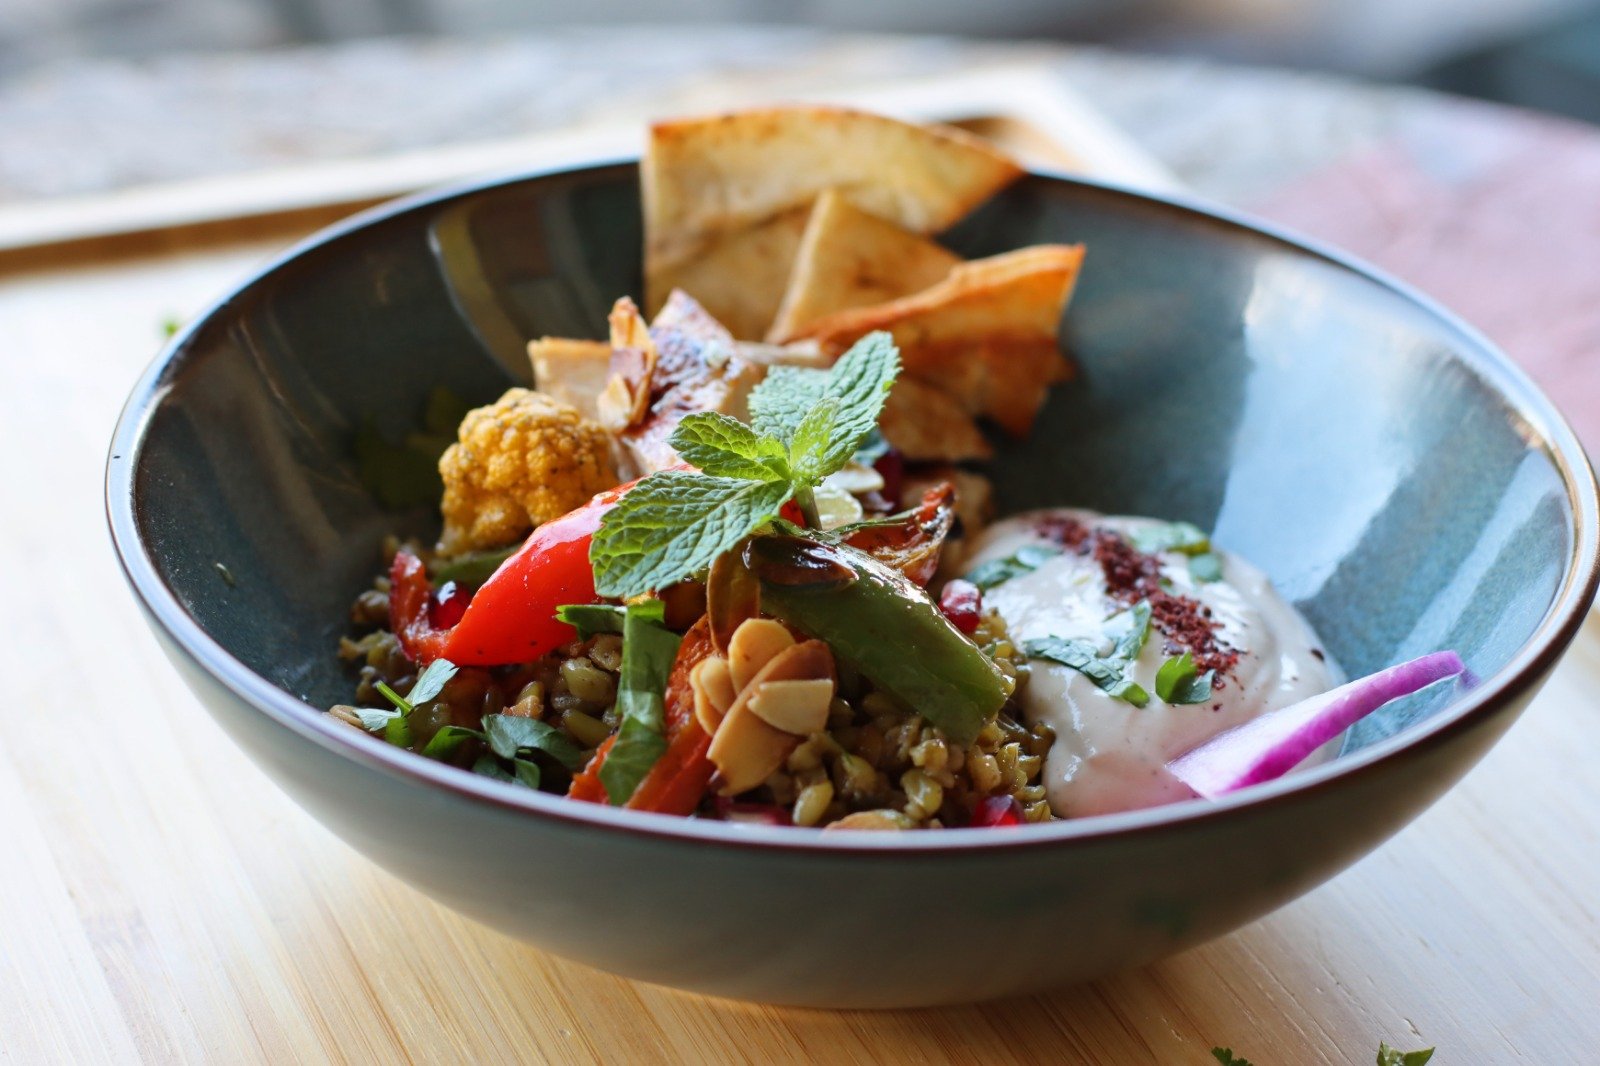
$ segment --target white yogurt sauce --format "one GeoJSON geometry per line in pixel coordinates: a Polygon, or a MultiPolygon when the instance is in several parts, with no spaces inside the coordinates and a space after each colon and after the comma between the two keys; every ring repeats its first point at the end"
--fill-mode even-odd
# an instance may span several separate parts
{"type": "MultiPolygon", "coordinates": [[[[1236,557],[1213,548],[1222,563],[1222,580],[1200,584],[1190,576],[1188,557],[1178,552],[1159,553],[1171,594],[1195,600],[1211,609],[1218,639],[1240,652],[1237,660],[1207,703],[1169,706],[1156,696],[1155,675],[1170,654],[1167,638],[1155,624],[1131,674],[1151,697],[1142,709],[1108,694],[1073,668],[1036,658],[1021,702],[1028,721],[1049,723],[1057,735],[1045,762],[1048,802],[1059,817],[1073,817],[1148,807],[1193,797],[1191,792],[1165,770],[1165,763],[1220,733],[1264,713],[1330,689],[1338,683],[1337,674],[1306,619],[1278,595],[1264,574],[1236,557]]],[[[1052,637],[1087,640],[1110,652],[1106,622],[1128,607],[1109,595],[1102,570],[1092,555],[1068,549],[1032,571],[987,590],[983,600],[1003,617],[1016,643],[1052,637]]],[[[1072,518],[1089,527],[1125,533],[1140,527],[1165,525],[1152,519],[1104,516],[1079,509],[1023,513],[990,526],[974,544],[963,569],[1008,556],[1028,545],[1054,543],[1042,532],[1041,518],[1072,518]]],[[[1326,760],[1337,750],[1337,740],[1314,754],[1306,764],[1326,760]]]]}

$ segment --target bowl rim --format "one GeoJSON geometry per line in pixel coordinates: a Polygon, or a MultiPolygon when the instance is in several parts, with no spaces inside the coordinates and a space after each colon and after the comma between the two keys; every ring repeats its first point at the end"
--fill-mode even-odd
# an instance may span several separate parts
{"type": "Polygon", "coordinates": [[[945,855],[974,849],[1015,851],[1155,833],[1285,803],[1349,783],[1390,759],[1422,753],[1492,717],[1546,674],[1582,626],[1600,579],[1600,502],[1593,468],[1569,423],[1519,366],[1476,329],[1421,291],[1330,245],[1198,197],[1143,189],[1032,166],[1023,181],[1042,179],[1135,201],[1143,206],[1280,245],[1366,279],[1432,316],[1460,339],[1457,356],[1470,364],[1532,428],[1560,473],[1573,515],[1573,537],[1564,577],[1545,616],[1508,662],[1455,703],[1427,719],[1347,756],[1214,799],[1195,799],[1146,809],[1055,821],[1001,833],[987,829],[950,828],[928,833],[839,833],[700,820],[579,802],[490,780],[361,735],[255,673],[204,631],[162,579],[138,529],[135,488],[139,462],[152,415],[167,393],[169,379],[188,361],[194,335],[252,288],[305,256],[363,230],[496,189],[561,177],[599,177],[606,171],[637,169],[638,157],[625,154],[495,173],[423,191],[357,212],[304,238],[249,272],[172,336],[142,373],[121,410],[107,455],[104,498],[112,542],[125,578],[150,619],[183,655],[236,697],[302,739],[387,776],[445,790],[459,800],[562,824],[645,838],[759,851],[849,853],[865,856],[945,855]]]}

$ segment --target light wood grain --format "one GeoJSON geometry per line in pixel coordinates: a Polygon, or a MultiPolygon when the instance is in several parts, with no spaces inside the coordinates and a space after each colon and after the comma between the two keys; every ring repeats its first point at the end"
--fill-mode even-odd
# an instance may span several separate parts
{"type": "Polygon", "coordinates": [[[123,395],[158,345],[161,318],[191,313],[282,241],[247,243],[17,273],[0,283],[0,382],[11,401],[0,431],[6,481],[7,624],[0,652],[8,712],[0,750],[0,805],[7,833],[0,888],[0,1060],[20,1062],[1014,1062],[1207,1064],[1212,1045],[1228,1044],[1260,1065],[1369,1062],[1377,1042],[1441,1046],[1437,1064],[1591,1062],[1600,1038],[1600,727],[1600,625],[1593,621],[1526,718],[1464,783],[1391,843],[1327,886],[1244,931],[1136,973],[1034,999],[943,1011],[875,1013],[785,1011],[697,998],[606,976],[540,953],[442,909],[360,858],[279,794],[208,720],[160,655],[123,586],[104,531],[100,490],[105,443],[123,395]]]}

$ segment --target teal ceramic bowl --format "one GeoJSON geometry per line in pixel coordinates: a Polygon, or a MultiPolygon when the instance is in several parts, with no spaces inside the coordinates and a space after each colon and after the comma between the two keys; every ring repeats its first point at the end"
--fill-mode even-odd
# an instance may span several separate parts
{"type": "Polygon", "coordinates": [[[755,827],[626,812],[515,789],[385,746],[319,714],[352,688],[333,653],[349,601],[376,569],[382,533],[432,533],[432,515],[384,509],[357,479],[352,440],[365,419],[398,437],[437,383],[482,403],[525,375],[524,339],[545,334],[601,337],[612,299],[640,291],[637,169],[618,163],[496,180],[395,203],[323,232],[246,280],[175,338],[134,389],[112,444],[106,483],[111,530],[130,583],[172,661],[223,728],[299,803],[372,859],[443,903],[552,952],[630,977],[734,998],[822,1006],[898,1008],[1018,994],[1131,967],[1235,928],[1310,890],[1382,842],[1452,786],[1518,716],[1574,635],[1596,589],[1597,523],[1594,479],[1577,441],[1549,401],[1481,337],[1424,298],[1342,256],[1214,211],[1061,176],[1031,175],[947,236],[967,256],[1057,240],[1087,243],[1087,266],[1061,335],[1083,374],[1055,395],[1029,443],[1008,447],[990,469],[1005,509],[1057,503],[1191,520],[1268,571],[1352,675],[1438,648],[1457,648],[1482,680],[1476,688],[1406,704],[1356,730],[1337,761],[1224,799],[1020,829],[862,835],[755,827]]]}

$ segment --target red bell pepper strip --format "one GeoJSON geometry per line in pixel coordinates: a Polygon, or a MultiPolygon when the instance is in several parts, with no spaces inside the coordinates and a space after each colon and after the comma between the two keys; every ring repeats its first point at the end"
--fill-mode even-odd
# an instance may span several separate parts
{"type": "MultiPolygon", "coordinates": [[[[684,635],[664,693],[664,723],[669,743],[666,751],[643,778],[626,804],[627,808],[686,816],[696,809],[707,788],[714,769],[707,755],[711,740],[694,716],[694,698],[690,675],[697,664],[714,652],[707,619],[702,618],[684,635]]],[[[602,803],[608,802],[598,774],[610,749],[610,740],[603,744],[569,788],[568,797],[602,803]]]]}
{"type": "Polygon", "coordinates": [[[421,665],[442,657],[458,665],[487,666],[531,661],[576,638],[576,630],[554,617],[558,606],[597,601],[589,552],[592,537],[602,518],[633,483],[599,494],[578,509],[535,529],[518,552],[506,560],[474,595],[454,628],[437,628],[430,620],[431,592],[422,562],[409,552],[398,552],[391,567],[390,624],[408,657],[421,665]]]}

